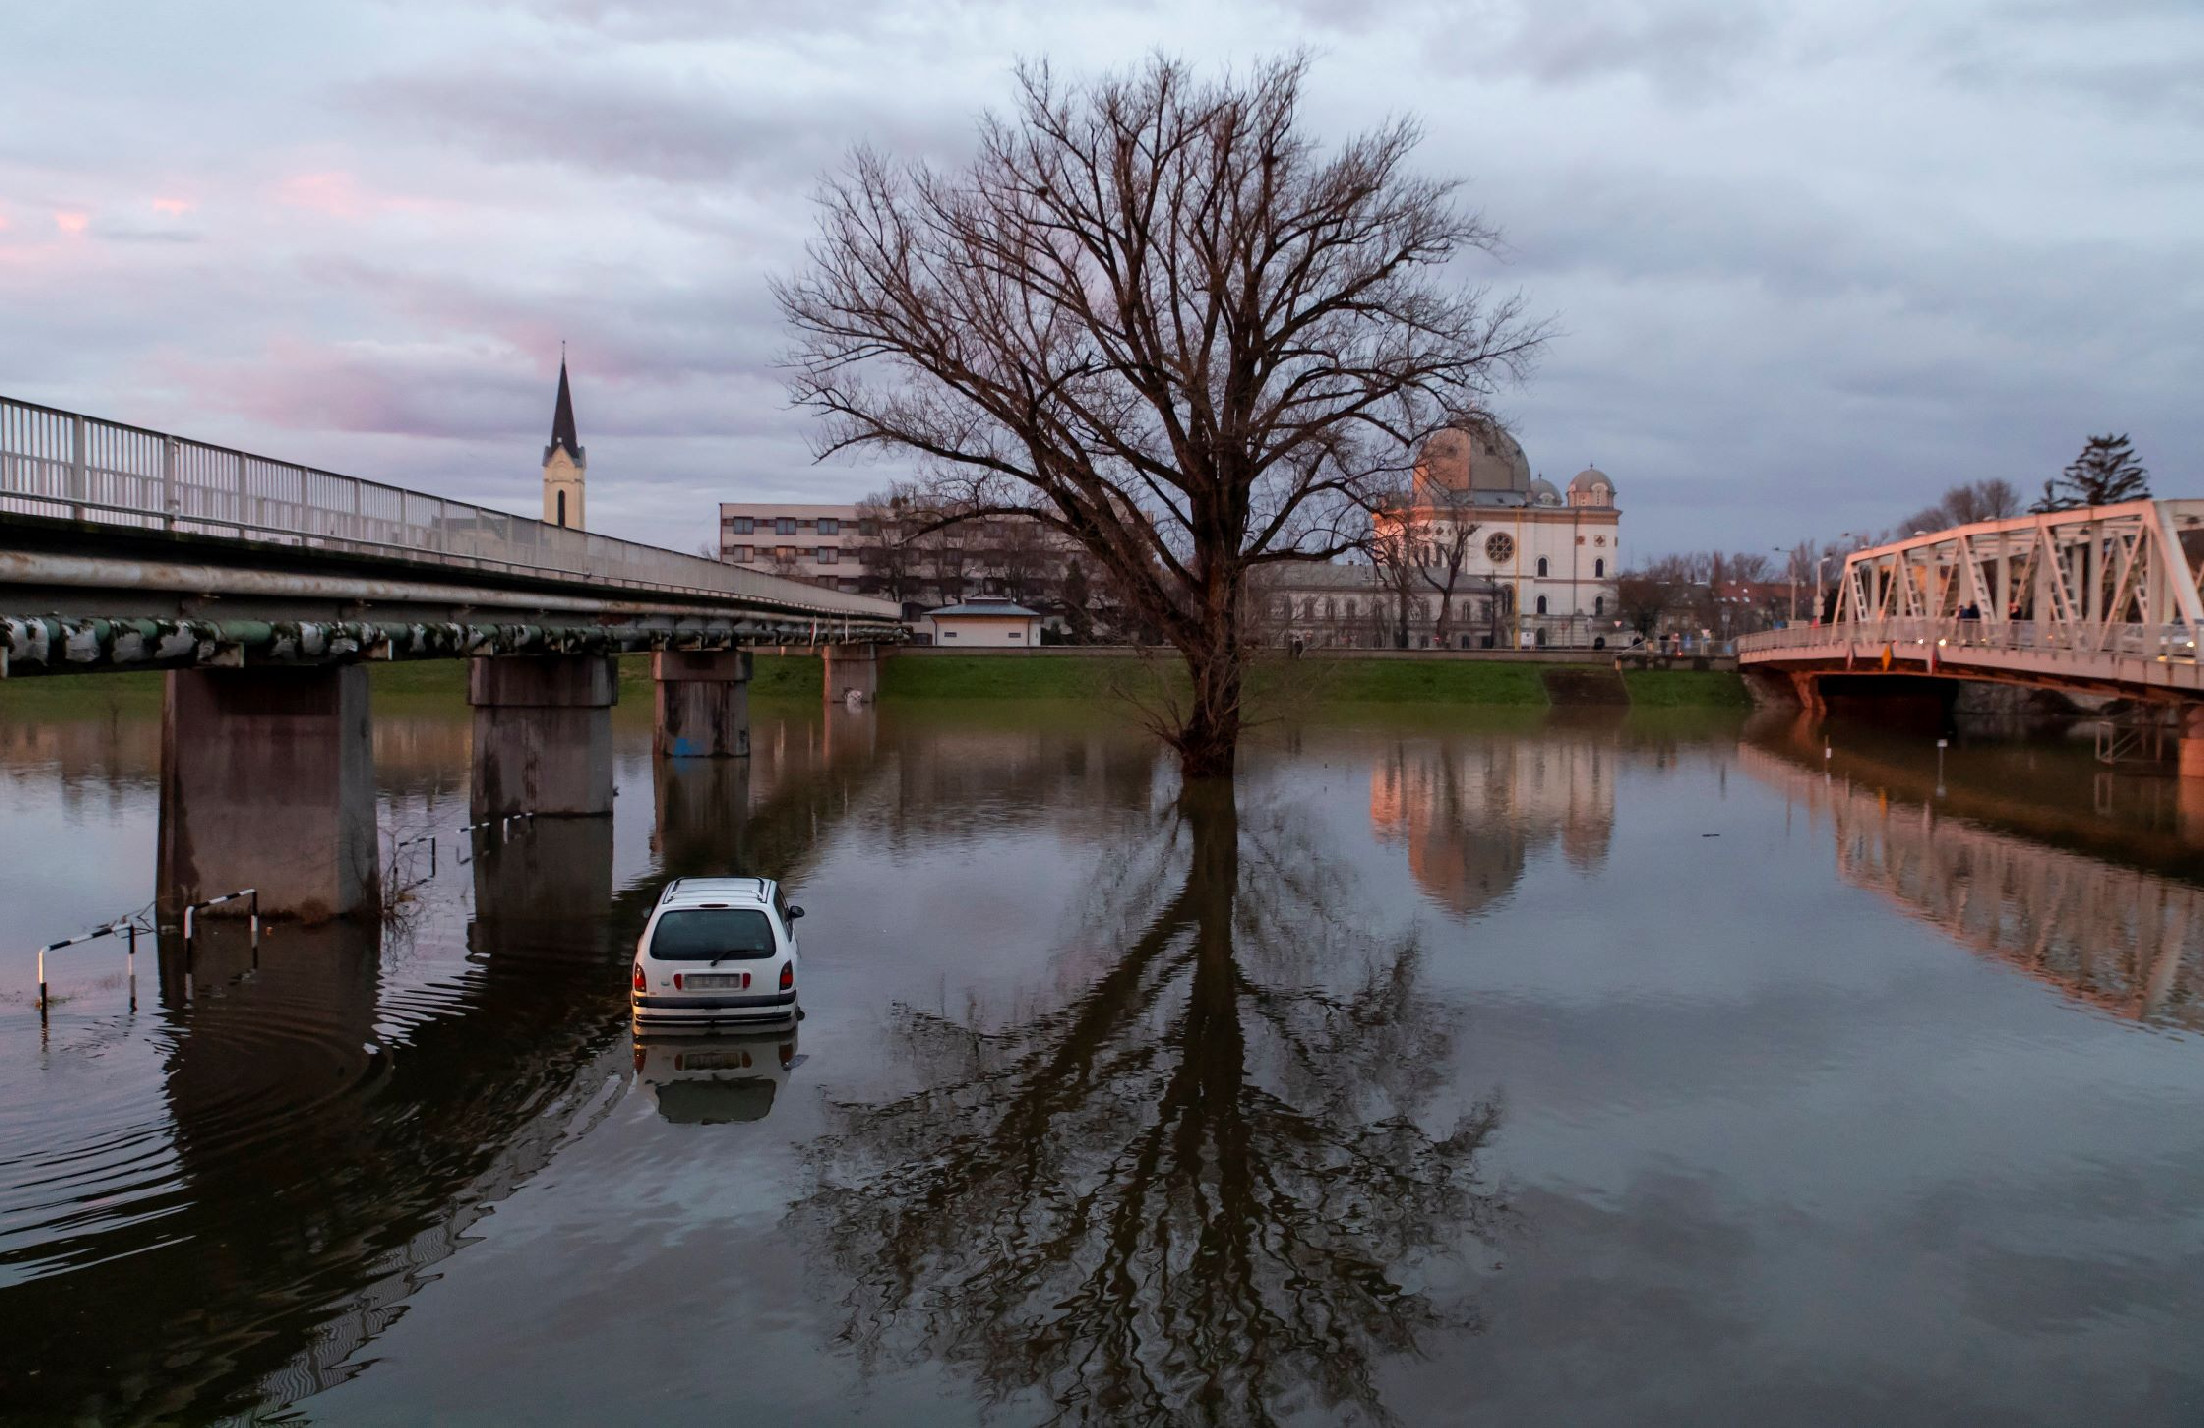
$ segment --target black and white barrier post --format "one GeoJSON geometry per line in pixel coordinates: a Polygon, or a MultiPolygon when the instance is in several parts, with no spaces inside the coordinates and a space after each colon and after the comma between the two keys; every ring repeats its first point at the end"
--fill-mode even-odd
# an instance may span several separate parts
{"type": "Polygon", "coordinates": [[[130,1010],[136,1010],[135,959],[135,940],[139,928],[133,919],[123,919],[104,925],[89,932],[41,946],[37,953],[38,1008],[42,1024],[47,1020],[50,1004],[49,984],[46,972],[46,957],[48,953],[121,932],[127,934],[130,1010]]]}
{"type": "Polygon", "coordinates": [[[250,935],[253,963],[256,968],[261,937],[261,922],[256,889],[246,889],[186,905],[183,912],[183,934],[186,970],[188,975],[192,965],[195,933],[195,913],[200,909],[209,908],[242,898],[249,900],[250,935]]]}

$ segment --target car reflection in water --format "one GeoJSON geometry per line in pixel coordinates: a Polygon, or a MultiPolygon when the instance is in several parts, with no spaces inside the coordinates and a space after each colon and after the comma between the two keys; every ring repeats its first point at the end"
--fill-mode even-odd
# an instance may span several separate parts
{"type": "Polygon", "coordinates": [[[633,1063],[639,1081],[647,1088],[662,1118],[674,1124],[715,1125],[760,1121],[770,1113],[778,1091],[805,1057],[797,1052],[797,1032],[792,1028],[770,1035],[721,1035],[705,1037],[657,1038],[636,1042],[633,1063]]]}

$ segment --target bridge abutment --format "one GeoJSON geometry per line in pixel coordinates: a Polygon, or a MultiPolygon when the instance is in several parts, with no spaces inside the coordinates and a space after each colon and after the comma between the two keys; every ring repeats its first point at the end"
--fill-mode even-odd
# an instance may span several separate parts
{"type": "Polygon", "coordinates": [[[661,758],[721,758],[749,755],[747,687],[752,671],[752,655],[746,650],[715,652],[664,652],[653,655],[655,694],[654,752],[661,758]]]}
{"type": "Polygon", "coordinates": [[[320,921],[375,907],[379,889],[368,671],[357,666],[175,670],[165,676],[159,828],[159,899],[164,912],[245,888],[256,889],[263,914],[320,921]]]}
{"type": "Polygon", "coordinates": [[[2178,772],[2185,779],[2204,779],[2204,704],[2188,704],[2182,709],[2178,750],[2178,772]]]}
{"type": "Polygon", "coordinates": [[[825,646],[822,650],[824,700],[829,705],[846,705],[856,695],[856,702],[869,704],[877,699],[881,658],[879,645],[870,642],[825,646]]]}
{"type": "Polygon", "coordinates": [[[602,816],[612,812],[613,780],[610,710],[618,698],[617,659],[608,655],[514,655],[473,658],[469,669],[468,696],[473,712],[471,807],[477,820],[526,811],[541,816],[602,816]]]}

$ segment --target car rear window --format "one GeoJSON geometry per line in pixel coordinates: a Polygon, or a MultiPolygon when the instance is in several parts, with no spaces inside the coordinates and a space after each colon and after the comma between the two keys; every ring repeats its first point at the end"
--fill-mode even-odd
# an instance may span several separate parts
{"type": "Polygon", "coordinates": [[[659,960],[755,959],[773,955],[778,950],[771,925],[761,909],[672,909],[661,916],[651,938],[650,955],[659,960]]]}

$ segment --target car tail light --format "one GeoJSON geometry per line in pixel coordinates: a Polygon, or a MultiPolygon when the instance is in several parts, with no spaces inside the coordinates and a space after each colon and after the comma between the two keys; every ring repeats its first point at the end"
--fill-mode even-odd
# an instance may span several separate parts
{"type": "Polygon", "coordinates": [[[794,989],[795,971],[793,962],[788,962],[782,968],[779,980],[779,987],[781,991],[788,991],[794,989]]]}
{"type": "Polygon", "coordinates": [[[672,977],[673,989],[679,991],[684,990],[683,981],[683,973],[675,972],[672,977]]]}
{"type": "Polygon", "coordinates": [[[643,966],[639,960],[634,966],[632,978],[632,989],[637,992],[643,992],[647,990],[647,982],[643,966]]]}

